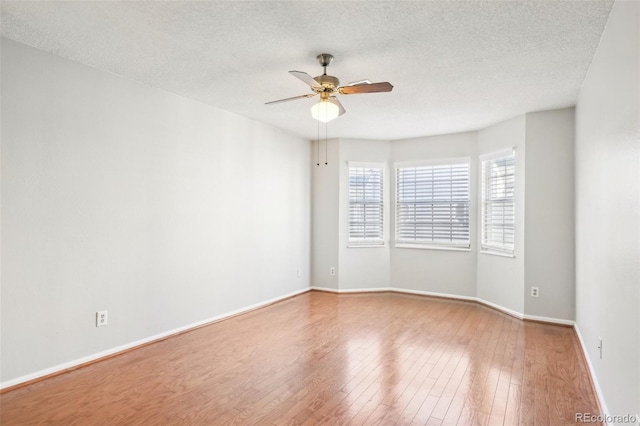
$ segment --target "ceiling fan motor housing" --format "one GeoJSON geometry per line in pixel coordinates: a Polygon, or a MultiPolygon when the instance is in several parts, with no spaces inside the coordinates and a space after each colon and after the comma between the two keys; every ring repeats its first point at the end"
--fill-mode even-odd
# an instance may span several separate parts
{"type": "Polygon", "coordinates": [[[315,77],[314,78],[323,88],[328,89],[334,89],[338,87],[339,86],[339,82],[338,78],[329,75],[323,74],[323,75],[315,77]]]}

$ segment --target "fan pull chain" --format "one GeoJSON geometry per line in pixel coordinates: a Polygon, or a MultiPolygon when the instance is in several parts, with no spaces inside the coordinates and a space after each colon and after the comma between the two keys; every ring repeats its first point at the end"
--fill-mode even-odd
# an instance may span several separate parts
{"type": "Polygon", "coordinates": [[[325,121],[325,165],[328,165],[328,154],[327,156],[328,148],[327,149],[328,142],[328,125],[325,121]]]}
{"type": "Polygon", "coordinates": [[[317,146],[317,157],[316,155],[317,164],[315,165],[319,166],[320,164],[320,158],[319,160],[320,152],[320,123],[318,120],[317,125],[317,140],[316,138],[317,146]]]}

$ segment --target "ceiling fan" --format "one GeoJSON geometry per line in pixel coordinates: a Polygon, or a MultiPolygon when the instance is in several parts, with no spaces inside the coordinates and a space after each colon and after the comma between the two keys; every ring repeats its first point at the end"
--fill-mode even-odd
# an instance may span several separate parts
{"type": "Polygon", "coordinates": [[[323,74],[316,77],[312,77],[307,73],[300,71],[289,71],[290,74],[309,85],[313,93],[303,95],[269,102],[265,103],[268,105],[300,99],[309,98],[319,95],[320,99],[318,103],[312,106],[311,111],[314,118],[323,122],[327,122],[345,113],[345,109],[335,95],[337,94],[346,95],[366,93],[387,92],[392,91],[393,87],[389,82],[372,83],[367,80],[360,81],[340,87],[338,78],[327,74],[326,69],[332,61],[334,57],[330,54],[324,53],[317,56],[318,61],[324,70],[323,74]]]}

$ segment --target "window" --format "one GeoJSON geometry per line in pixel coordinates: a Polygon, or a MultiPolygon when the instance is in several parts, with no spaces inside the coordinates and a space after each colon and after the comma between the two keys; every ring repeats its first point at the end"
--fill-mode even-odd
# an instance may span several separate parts
{"type": "Polygon", "coordinates": [[[437,248],[470,248],[470,231],[469,222],[470,200],[470,168],[469,159],[463,160],[450,160],[443,163],[430,163],[413,167],[400,167],[396,169],[396,246],[400,247],[423,246],[437,248]]]}
{"type": "Polygon", "coordinates": [[[371,246],[375,245],[384,246],[384,165],[366,165],[359,163],[349,163],[349,245],[371,246]]]}
{"type": "Polygon", "coordinates": [[[515,218],[515,155],[514,151],[509,151],[482,158],[481,177],[481,250],[503,253],[512,256],[514,252],[515,218]]]}

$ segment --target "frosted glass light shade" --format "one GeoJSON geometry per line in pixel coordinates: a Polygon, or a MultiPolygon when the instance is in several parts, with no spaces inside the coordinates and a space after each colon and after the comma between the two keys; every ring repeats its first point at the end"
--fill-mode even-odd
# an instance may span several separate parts
{"type": "Polygon", "coordinates": [[[330,121],[338,117],[339,113],[339,107],[333,103],[327,100],[322,100],[315,104],[311,108],[311,113],[313,118],[325,123],[330,121]]]}

